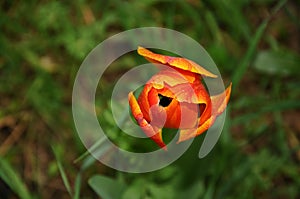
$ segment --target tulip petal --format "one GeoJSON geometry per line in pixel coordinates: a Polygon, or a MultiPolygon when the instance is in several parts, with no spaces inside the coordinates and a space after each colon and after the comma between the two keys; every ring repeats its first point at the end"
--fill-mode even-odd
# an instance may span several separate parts
{"type": "Polygon", "coordinates": [[[217,117],[223,113],[228,103],[231,91],[231,83],[223,93],[210,97],[208,92],[202,80],[202,75],[214,78],[218,77],[194,62],[184,58],[167,56],[154,53],[145,48],[139,47],[137,52],[151,62],[161,64],[165,66],[147,82],[137,100],[131,91],[128,95],[129,103],[133,116],[144,133],[161,147],[166,150],[166,145],[163,141],[162,136],[162,128],[176,128],[180,129],[180,133],[178,142],[181,142],[201,134],[210,128],[214,123],[217,117]]]}
{"type": "Polygon", "coordinates": [[[182,129],[180,132],[178,143],[189,139],[199,135],[201,134],[210,128],[216,119],[216,117],[223,113],[228,103],[230,96],[232,83],[230,83],[230,84],[224,92],[218,95],[214,96],[211,97],[211,102],[212,100],[213,107],[208,109],[204,111],[203,115],[209,115],[211,116],[207,119],[203,121],[201,116],[200,120],[199,125],[196,132],[189,129],[182,129]]]}
{"type": "Polygon", "coordinates": [[[175,70],[162,70],[151,78],[148,82],[152,84],[156,89],[160,89],[164,88],[165,84],[167,84],[170,86],[174,86],[178,84],[180,84],[189,83],[189,82],[186,77],[182,75],[182,74],[175,70]]]}
{"type": "Polygon", "coordinates": [[[180,102],[201,103],[206,103],[211,100],[210,99],[206,89],[200,79],[194,79],[193,82],[189,82],[183,75],[176,71],[168,70],[164,70],[155,75],[150,79],[149,84],[153,84],[152,85],[155,89],[159,90],[159,93],[167,97],[175,98],[180,102]]]}
{"type": "Polygon", "coordinates": [[[218,76],[208,71],[196,63],[190,60],[184,58],[178,57],[174,57],[162,55],[154,53],[149,50],[142,47],[138,47],[138,53],[143,56],[151,62],[165,64],[167,64],[176,68],[183,69],[181,70],[188,71],[194,73],[195,73],[209,77],[215,78],[218,76]]]}
{"type": "Polygon", "coordinates": [[[215,119],[215,117],[210,117],[210,118],[196,128],[190,129],[181,129],[179,134],[179,138],[177,143],[179,143],[186,140],[193,138],[199,135],[207,130],[209,130],[208,129],[214,121],[215,119]]]}
{"type": "Polygon", "coordinates": [[[167,118],[167,114],[165,109],[157,104],[158,105],[155,105],[151,106],[150,111],[151,122],[150,123],[151,125],[161,129],[162,128],[163,128],[166,122],[167,118]]]}
{"type": "Polygon", "coordinates": [[[167,149],[165,143],[163,142],[162,135],[162,129],[160,128],[155,127],[149,124],[147,120],[145,119],[138,103],[134,95],[133,96],[133,92],[128,93],[128,97],[130,108],[132,112],[133,116],[144,133],[160,146],[162,148],[166,150],[167,149]]]}
{"type": "Polygon", "coordinates": [[[230,96],[231,92],[232,83],[230,83],[230,85],[226,88],[225,92],[222,93],[218,95],[212,96],[211,99],[214,105],[212,110],[214,114],[218,116],[219,115],[224,111],[229,101],[230,96]]]}
{"type": "Polygon", "coordinates": [[[169,107],[166,108],[167,115],[171,117],[169,117],[167,119],[167,123],[166,121],[165,127],[174,128],[184,129],[191,128],[196,128],[198,125],[198,115],[199,109],[197,104],[182,102],[177,105],[176,109],[178,113],[173,114],[169,114],[169,110],[168,109],[169,107]]]}

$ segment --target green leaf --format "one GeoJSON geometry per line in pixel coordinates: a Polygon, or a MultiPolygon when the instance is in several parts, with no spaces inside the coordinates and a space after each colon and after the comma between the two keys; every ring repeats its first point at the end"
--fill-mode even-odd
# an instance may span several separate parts
{"type": "Polygon", "coordinates": [[[245,55],[240,64],[235,71],[232,78],[232,82],[234,86],[237,86],[240,82],[246,72],[248,67],[256,52],[257,46],[262,37],[265,30],[270,20],[272,15],[276,15],[275,14],[286,2],[286,0],[282,0],[281,2],[280,0],[272,10],[271,15],[264,20],[257,29],[250,42],[247,50],[245,55]]]}
{"type": "Polygon", "coordinates": [[[81,173],[80,171],[77,175],[75,182],[74,189],[74,197],[72,198],[77,199],[81,198],[80,197],[81,183],[82,180],[81,173]]]}
{"type": "Polygon", "coordinates": [[[71,187],[66,174],[64,169],[59,158],[58,149],[54,147],[52,147],[57,163],[62,179],[65,186],[68,192],[71,197],[73,196],[71,187]]]}
{"type": "Polygon", "coordinates": [[[274,75],[287,76],[287,75],[296,74],[300,74],[299,70],[300,58],[299,56],[291,52],[280,50],[282,51],[274,51],[270,50],[266,51],[260,51],[256,58],[254,64],[255,69],[263,73],[274,75]]]}
{"type": "Polygon", "coordinates": [[[89,184],[92,188],[98,195],[99,196],[104,199],[120,199],[124,192],[126,188],[126,185],[111,178],[103,176],[97,175],[95,175],[89,179],[89,184]]]}
{"type": "Polygon", "coordinates": [[[196,181],[196,182],[192,184],[186,189],[178,193],[180,197],[178,198],[183,198],[194,199],[203,198],[200,196],[202,196],[208,191],[206,190],[205,189],[205,185],[204,187],[203,181],[196,181]]]}
{"type": "Polygon", "coordinates": [[[250,62],[255,53],[256,49],[257,46],[263,34],[265,29],[267,26],[268,20],[264,20],[260,25],[257,30],[250,43],[245,55],[240,64],[233,75],[232,79],[233,85],[238,85],[246,72],[250,62]]]}
{"type": "Polygon", "coordinates": [[[128,199],[126,198],[135,199],[145,198],[147,194],[148,188],[149,183],[150,183],[147,179],[143,178],[135,178],[133,182],[131,182],[129,187],[126,190],[122,196],[122,199],[128,199]]]}
{"type": "Polygon", "coordinates": [[[16,173],[11,165],[6,160],[1,157],[0,158],[0,177],[10,188],[12,190],[22,199],[30,199],[34,197],[31,197],[26,187],[20,178],[16,173]]]}

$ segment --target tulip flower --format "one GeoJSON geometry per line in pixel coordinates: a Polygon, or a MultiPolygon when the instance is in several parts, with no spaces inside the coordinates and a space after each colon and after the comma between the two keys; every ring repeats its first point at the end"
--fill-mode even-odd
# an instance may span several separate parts
{"type": "Polygon", "coordinates": [[[165,66],[146,83],[137,100],[132,91],[128,95],[129,104],[133,116],[140,127],[147,136],[157,143],[159,147],[166,149],[166,145],[162,139],[162,128],[174,128],[179,129],[179,138],[178,143],[195,137],[201,134],[210,128],[214,123],[216,119],[225,109],[229,101],[231,90],[231,83],[223,93],[213,96],[209,96],[208,92],[203,82],[202,75],[213,79],[218,77],[191,60],[179,57],[172,57],[154,53],[145,48],[139,47],[137,52],[149,61],[153,63],[161,64],[165,66]]]}

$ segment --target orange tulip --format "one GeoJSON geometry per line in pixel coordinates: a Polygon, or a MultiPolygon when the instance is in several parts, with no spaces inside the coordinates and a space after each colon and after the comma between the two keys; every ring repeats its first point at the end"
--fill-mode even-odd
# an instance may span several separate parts
{"type": "Polygon", "coordinates": [[[180,129],[178,143],[199,135],[207,130],[213,125],[217,116],[221,114],[225,109],[229,100],[231,89],[231,85],[222,93],[214,96],[210,96],[202,82],[202,75],[211,78],[218,77],[194,62],[184,58],[167,56],[154,53],[144,48],[139,47],[137,52],[151,62],[161,64],[165,66],[162,70],[152,77],[145,85],[140,95],[137,100],[131,91],[128,96],[130,108],[133,115],[138,124],[145,134],[158,144],[162,148],[166,149],[166,145],[162,138],[162,128],[175,128],[180,129]]]}

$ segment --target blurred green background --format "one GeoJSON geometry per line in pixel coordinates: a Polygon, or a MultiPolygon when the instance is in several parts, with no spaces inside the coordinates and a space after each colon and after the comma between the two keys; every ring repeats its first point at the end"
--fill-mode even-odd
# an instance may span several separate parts
{"type": "MultiPolygon", "coordinates": [[[[0,38],[0,198],[101,198],[160,199],[187,198],[192,199],[205,198],[300,198],[300,59],[299,55],[300,47],[300,1],[257,0],[165,1],[150,0],[132,1],[113,0],[109,1],[30,1],[1,1],[0,22],[1,31],[0,38]],[[220,139],[211,153],[203,159],[198,159],[197,154],[204,135],[197,137],[189,150],[178,160],[162,170],[143,174],[130,174],[116,171],[104,166],[87,154],[79,139],[73,124],[71,108],[71,94],[76,73],[85,56],[98,44],[110,36],[125,30],[144,26],[166,27],[182,32],[199,42],[210,54],[216,63],[226,83],[233,81],[233,90],[225,126],[220,139]]],[[[103,78],[97,97],[97,111],[104,117],[98,118],[110,131],[111,138],[125,149],[136,149],[143,148],[143,142],[129,141],[119,132],[114,132],[114,122],[111,117],[108,108],[111,89],[111,79],[116,79],[131,67],[139,64],[140,58],[121,59],[103,78]]]]}

